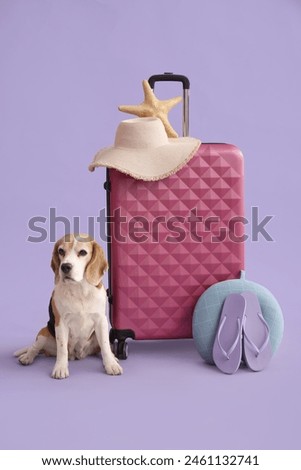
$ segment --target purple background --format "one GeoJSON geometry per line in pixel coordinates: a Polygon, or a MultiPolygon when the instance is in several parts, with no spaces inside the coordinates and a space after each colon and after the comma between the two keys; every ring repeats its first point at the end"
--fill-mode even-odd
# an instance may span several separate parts
{"type": "MultiPolygon", "coordinates": [[[[0,411],[2,449],[197,449],[300,449],[300,373],[301,331],[299,285],[300,188],[301,60],[301,3],[297,0],[167,0],[160,2],[109,0],[0,0],[0,71],[1,231],[1,329],[0,333],[1,387],[0,411]],[[142,99],[141,79],[166,71],[184,73],[191,78],[191,134],[205,141],[233,142],[244,151],[246,170],[246,215],[252,206],[259,206],[261,215],[275,214],[269,228],[275,242],[248,242],[246,249],[247,276],[271,289],[282,305],[285,317],[285,335],[281,348],[267,369],[258,375],[242,369],[234,376],[227,376],[204,364],[198,355],[191,340],[132,343],[122,377],[109,377],[104,374],[99,359],[91,358],[70,364],[70,379],[56,382],[48,378],[55,360],[40,358],[30,367],[21,367],[12,356],[12,351],[32,342],[38,330],[47,321],[47,305],[53,285],[53,274],[49,267],[52,245],[48,240],[43,243],[28,243],[28,220],[35,215],[47,216],[50,207],[56,207],[58,214],[68,217],[80,216],[82,232],[87,230],[87,216],[95,216],[104,204],[103,171],[87,172],[87,166],[98,149],[112,143],[117,124],[124,116],[117,111],[118,104],[138,104],[142,99]]],[[[167,98],[179,93],[172,87],[162,88],[157,91],[167,98]]],[[[63,234],[61,225],[56,236],[63,234]]]]}

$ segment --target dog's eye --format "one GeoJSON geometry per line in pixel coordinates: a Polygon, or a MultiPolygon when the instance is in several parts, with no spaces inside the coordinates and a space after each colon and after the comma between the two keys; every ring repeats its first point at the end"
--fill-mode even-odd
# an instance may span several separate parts
{"type": "Polygon", "coordinates": [[[58,254],[62,256],[66,255],[65,254],[65,251],[61,248],[58,250],[58,254]]]}
{"type": "Polygon", "coordinates": [[[80,256],[86,256],[87,255],[87,251],[85,250],[80,250],[78,254],[80,256]]]}

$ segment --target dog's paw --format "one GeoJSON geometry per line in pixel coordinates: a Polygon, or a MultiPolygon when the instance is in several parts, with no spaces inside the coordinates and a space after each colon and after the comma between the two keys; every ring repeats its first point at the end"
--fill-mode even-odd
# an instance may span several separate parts
{"type": "Polygon", "coordinates": [[[52,378],[59,379],[63,379],[69,377],[69,373],[68,366],[60,365],[61,364],[56,364],[52,372],[52,378]]]}
{"type": "Polygon", "coordinates": [[[33,363],[34,357],[26,352],[26,353],[22,354],[18,357],[19,363],[23,365],[29,365],[33,363]]]}
{"type": "Polygon", "coordinates": [[[106,362],[104,362],[104,366],[105,370],[108,375],[120,375],[123,373],[123,369],[122,368],[119,364],[116,358],[114,358],[106,362]]]}

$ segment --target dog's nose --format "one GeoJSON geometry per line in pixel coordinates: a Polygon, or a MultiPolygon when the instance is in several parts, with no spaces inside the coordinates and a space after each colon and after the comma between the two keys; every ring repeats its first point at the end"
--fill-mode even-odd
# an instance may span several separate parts
{"type": "Polygon", "coordinates": [[[61,270],[62,270],[64,274],[68,274],[71,270],[72,269],[72,265],[69,263],[63,263],[61,266],[61,270]]]}

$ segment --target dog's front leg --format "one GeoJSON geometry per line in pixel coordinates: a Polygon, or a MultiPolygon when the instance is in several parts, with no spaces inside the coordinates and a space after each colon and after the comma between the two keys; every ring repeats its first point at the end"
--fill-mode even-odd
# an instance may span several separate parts
{"type": "Polygon", "coordinates": [[[100,315],[96,321],[95,330],[96,337],[100,347],[104,367],[107,374],[112,375],[119,375],[123,372],[122,368],[119,364],[118,361],[112,352],[110,346],[108,328],[108,324],[106,316],[100,315]]]}
{"type": "Polygon", "coordinates": [[[52,377],[57,379],[61,379],[69,377],[68,362],[68,329],[61,320],[59,325],[55,326],[55,331],[57,347],[57,357],[56,362],[54,368],[52,372],[52,377]]]}

